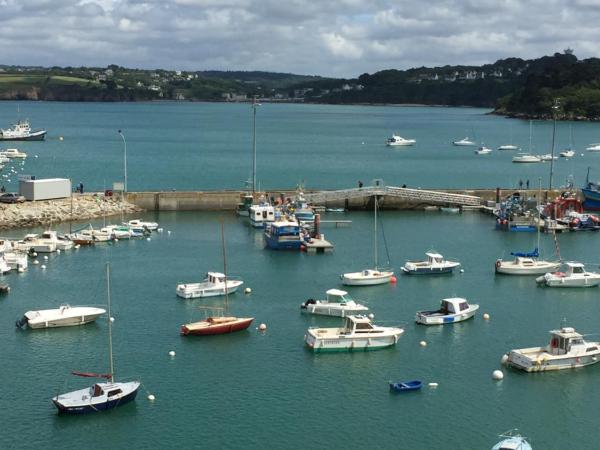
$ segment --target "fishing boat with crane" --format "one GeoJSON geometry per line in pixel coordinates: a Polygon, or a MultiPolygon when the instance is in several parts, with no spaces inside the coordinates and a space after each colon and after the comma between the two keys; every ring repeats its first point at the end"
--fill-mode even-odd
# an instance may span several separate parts
{"type": "Polygon", "coordinates": [[[20,120],[7,130],[3,129],[0,130],[0,141],[43,141],[48,131],[42,130],[32,131],[28,120],[20,120]]]}

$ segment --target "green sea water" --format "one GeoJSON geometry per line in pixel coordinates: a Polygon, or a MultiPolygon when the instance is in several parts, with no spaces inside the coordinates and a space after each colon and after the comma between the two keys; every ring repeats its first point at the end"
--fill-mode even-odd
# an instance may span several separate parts
{"type": "MultiPolygon", "coordinates": [[[[531,439],[535,449],[598,448],[594,430],[600,396],[600,366],[556,373],[524,374],[506,368],[504,381],[494,383],[490,373],[500,367],[500,357],[509,349],[547,344],[549,330],[567,323],[583,333],[599,333],[599,289],[566,290],[538,288],[531,277],[494,276],[494,261],[511,251],[532,249],[535,234],[495,232],[492,218],[476,213],[450,215],[434,212],[385,212],[381,215],[392,266],[397,273],[405,260],[420,258],[429,248],[461,261],[465,271],[450,276],[418,277],[399,275],[397,285],[348,288],[352,295],[368,304],[378,323],[403,326],[406,331],[394,348],[368,353],[312,354],[303,344],[303,335],[309,326],[336,326],[340,319],[301,315],[298,305],[306,299],[322,297],[328,288],[340,287],[338,274],[371,266],[373,249],[372,213],[329,214],[325,219],[352,219],[352,226],[340,229],[326,224],[323,233],[337,246],[332,254],[320,255],[264,250],[262,234],[231,213],[146,213],[143,218],[159,221],[165,232],[153,234],[151,240],[132,240],[49,255],[46,269],[31,265],[26,273],[5,275],[13,290],[0,300],[0,345],[2,357],[0,415],[4,427],[0,439],[1,448],[285,448],[337,448],[487,449],[497,441],[496,435],[515,426],[531,439]],[[71,370],[104,372],[108,367],[106,319],[82,327],[45,330],[16,330],[13,322],[29,309],[50,308],[64,303],[105,305],[104,264],[111,263],[114,351],[117,380],[140,376],[143,386],[136,401],[111,411],[79,417],[58,416],[50,400],[57,392],[85,387],[89,380],[68,376],[71,370]],[[176,283],[199,280],[207,270],[221,270],[220,219],[224,218],[229,274],[241,277],[253,293],[238,292],[230,297],[230,313],[257,318],[249,330],[231,335],[201,338],[179,336],[179,325],[203,317],[198,305],[223,306],[223,299],[183,300],[175,296],[176,283]],[[453,325],[426,327],[414,324],[415,311],[437,307],[442,297],[462,296],[482,307],[474,320],[453,325]],[[387,381],[412,379],[439,383],[439,388],[398,395],[390,394],[387,381]],[[256,329],[261,322],[268,326],[264,333],[256,329]],[[149,392],[157,397],[153,403],[146,399],[149,392]],[[489,322],[481,319],[484,312],[491,315],[489,322]]],[[[597,234],[573,233],[559,236],[562,258],[582,260],[592,269],[598,269],[597,234]]],[[[552,237],[542,235],[542,246],[547,255],[554,248],[552,237]]]]}

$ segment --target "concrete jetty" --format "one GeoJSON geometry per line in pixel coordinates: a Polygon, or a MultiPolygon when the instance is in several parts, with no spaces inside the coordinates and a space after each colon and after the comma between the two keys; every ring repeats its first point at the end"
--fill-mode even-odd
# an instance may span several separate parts
{"type": "Polygon", "coordinates": [[[140,207],[114,197],[106,197],[102,194],[74,194],[72,198],[59,199],[9,204],[0,203],[0,229],[37,226],[76,220],[86,220],[114,215],[127,214],[142,211],[140,207]]]}

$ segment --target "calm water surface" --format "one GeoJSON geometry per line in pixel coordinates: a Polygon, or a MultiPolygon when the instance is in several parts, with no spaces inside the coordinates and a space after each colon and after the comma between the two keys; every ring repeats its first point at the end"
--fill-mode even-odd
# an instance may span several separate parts
{"type": "MultiPolygon", "coordinates": [[[[250,330],[227,336],[200,338],[178,336],[179,325],[201,317],[200,305],[223,306],[223,299],[185,301],[175,296],[175,283],[196,280],[205,272],[222,268],[218,213],[147,213],[144,218],[158,220],[166,232],[152,235],[152,240],[125,241],[50,255],[46,270],[32,265],[26,273],[5,276],[14,290],[0,301],[0,346],[4,361],[0,377],[0,417],[4,427],[0,439],[1,448],[202,448],[340,448],[490,449],[497,434],[516,426],[530,437],[536,449],[597,448],[596,426],[600,387],[600,365],[561,373],[525,374],[506,369],[503,382],[493,382],[490,375],[507,349],[547,344],[548,330],[559,327],[563,319],[583,333],[600,333],[598,289],[560,290],[537,288],[532,278],[494,276],[494,261],[512,250],[532,248],[535,238],[533,234],[496,232],[491,218],[479,214],[445,215],[438,213],[382,212],[392,266],[397,272],[405,260],[419,258],[430,248],[463,262],[465,273],[431,278],[399,276],[397,285],[350,289],[354,296],[368,303],[380,323],[404,326],[406,331],[395,348],[360,354],[312,354],[302,345],[306,327],[338,324],[336,318],[301,316],[298,305],[308,297],[321,297],[328,288],[338,287],[339,273],[368,267],[372,262],[372,215],[366,211],[327,216],[353,220],[351,228],[326,227],[323,232],[337,247],[331,255],[312,255],[264,250],[262,235],[231,214],[224,214],[230,275],[240,276],[253,294],[232,294],[229,308],[234,315],[257,317],[250,330]],[[69,376],[70,370],[107,371],[107,326],[104,319],[80,328],[16,331],[14,323],[25,311],[64,304],[105,304],[104,262],[111,262],[116,373],[118,378],[141,377],[143,386],[135,402],[109,412],[79,417],[58,416],[49,400],[58,391],[86,387],[87,380],[69,376]],[[435,307],[441,298],[457,295],[482,306],[476,319],[455,325],[432,327],[417,326],[413,321],[415,311],[435,307]],[[404,395],[389,394],[387,381],[411,379],[440,383],[438,388],[404,395]],[[260,322],[269,326],[265,334],[255,330],[260,322]],[[480,318],[484,311],[492,316],[487,322],[480,318]],[[147,401],[148,392],[156,395],[156,402],[147,401]],[[429,342],[426,348],[418,346],[421,339],[429,342]]],[[[597,269],[597,234],[575,233],[559,237],[564,259],[578,259],[597,269]]],[[[551,253],[553,238],[543,235],[542,248],[551,253]]]]}
{"type": "MultiPolygon", "coordinates": [[[[279,104],[265,104],[259,107],[257,115],[257,180],[264,189],[292,188],[301,182],[310,188],[348,188],[361,180],[366,184],[375,178],[382,178],[387,184],[442,188],[476,188],[513,187],[529,179],[535,186],[540,175],[547,186],[550,171],[549,164],[512,164],[513,151],[496,151],[488,155],[475,155],[473,147],[454,147],[451,142],[467,136],[492,148],[512,142],[527,151],[529,146],[529,122],[485,114],[489,110],[470,108],[388,107],[279,104]],[[384,146],[382,142],[393,133],[417,140],[417,146],[393,149],[384,146]]],[[[127,146],[128,184],[129,190],[165,190],[240,189],[251,176],[252,158],[252,108],[247,104],[200,103],[115,103],[0,102],[0,127],[6,127],[16,120],[18,107],[22,117],[29,117],[34,128],[46,128],[49,132],[46,142],[18,143],[18,147],[38,157],[28,159],[22,173],[45,177],[71,177],[75,183],[83,182],[87,189],[102,189],[123,178],[123,143],[116,130],[123,129],[127,146]]],[[[585,152],[585,147],[600,140],[600,123],[558,123],[556,137],[556,153],[570,145],[570,127],[577,156],[568,160],[562,159],[555,163],[553,186],[564,185],[571,174],[578,186],[583,183],[588,165],[592,167],[592,175],[600,179],[600,153],[585,152]]],[[[551,153],[552,122],[533,123],[532,153],[551,153]]],[[[2,179],[7,186],[16,189],[16,181],[14,176],[2,179]]]]}

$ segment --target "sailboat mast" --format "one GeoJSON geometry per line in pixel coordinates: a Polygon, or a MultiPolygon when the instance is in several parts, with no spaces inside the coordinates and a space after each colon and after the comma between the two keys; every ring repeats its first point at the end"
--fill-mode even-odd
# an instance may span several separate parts
{"type": "Polygon", "coordinates": [[[537,233],[537,246],[538,252],[539,254],[540,244],[540,234],[541,222],[540,224],[541,218],[540,204],[541,198],[541,193],[542,179],[540,176],[539,178],[538,200],[537,203],[538,214],[537,233]]]}
{"type": "Polygon", "coordinates": [[[530,127],[529,134],[529,152],[531,155],[532,147],[532,120],[530,120],[529,123],[529,129],[530,127]]]}
{"type": "Polygon", "coordinates": [[[252,191],[254,195],[256,188],[256,113],[257,107],[256,96],[254,96],[252,105],[253,109],[253,156],[252,187],[252,191]]]}
{"type": "Polygon", "coordinates": [[[224,280],[225,284],[225,310],[227,313],[228,309],[228,297],[227,274],[227,262],[225,246],[224,231],[224,222],[222,218],[221,221],[221,234],[223,261],[224,280]]]}
{"type": "Polygon", "coordinates": [[[114,383],[114,368],[113,361],[112,338],[112,321],[111,308],[110,285],[110,272],[109,263],[107,263],[106,266],[107,291],[108,313],[108,318],[109,340],[109,357],[110,377],[109,381],[114,383]]]}
{"type": "Polygon", "coordinates": [[[378,199],[376,194],[374,197],[374,261],[375,265],[374,269],[377,270],[378,266],[378,251],[377,246],[378,248],[377,237],[377,219],[378,199]]]}

